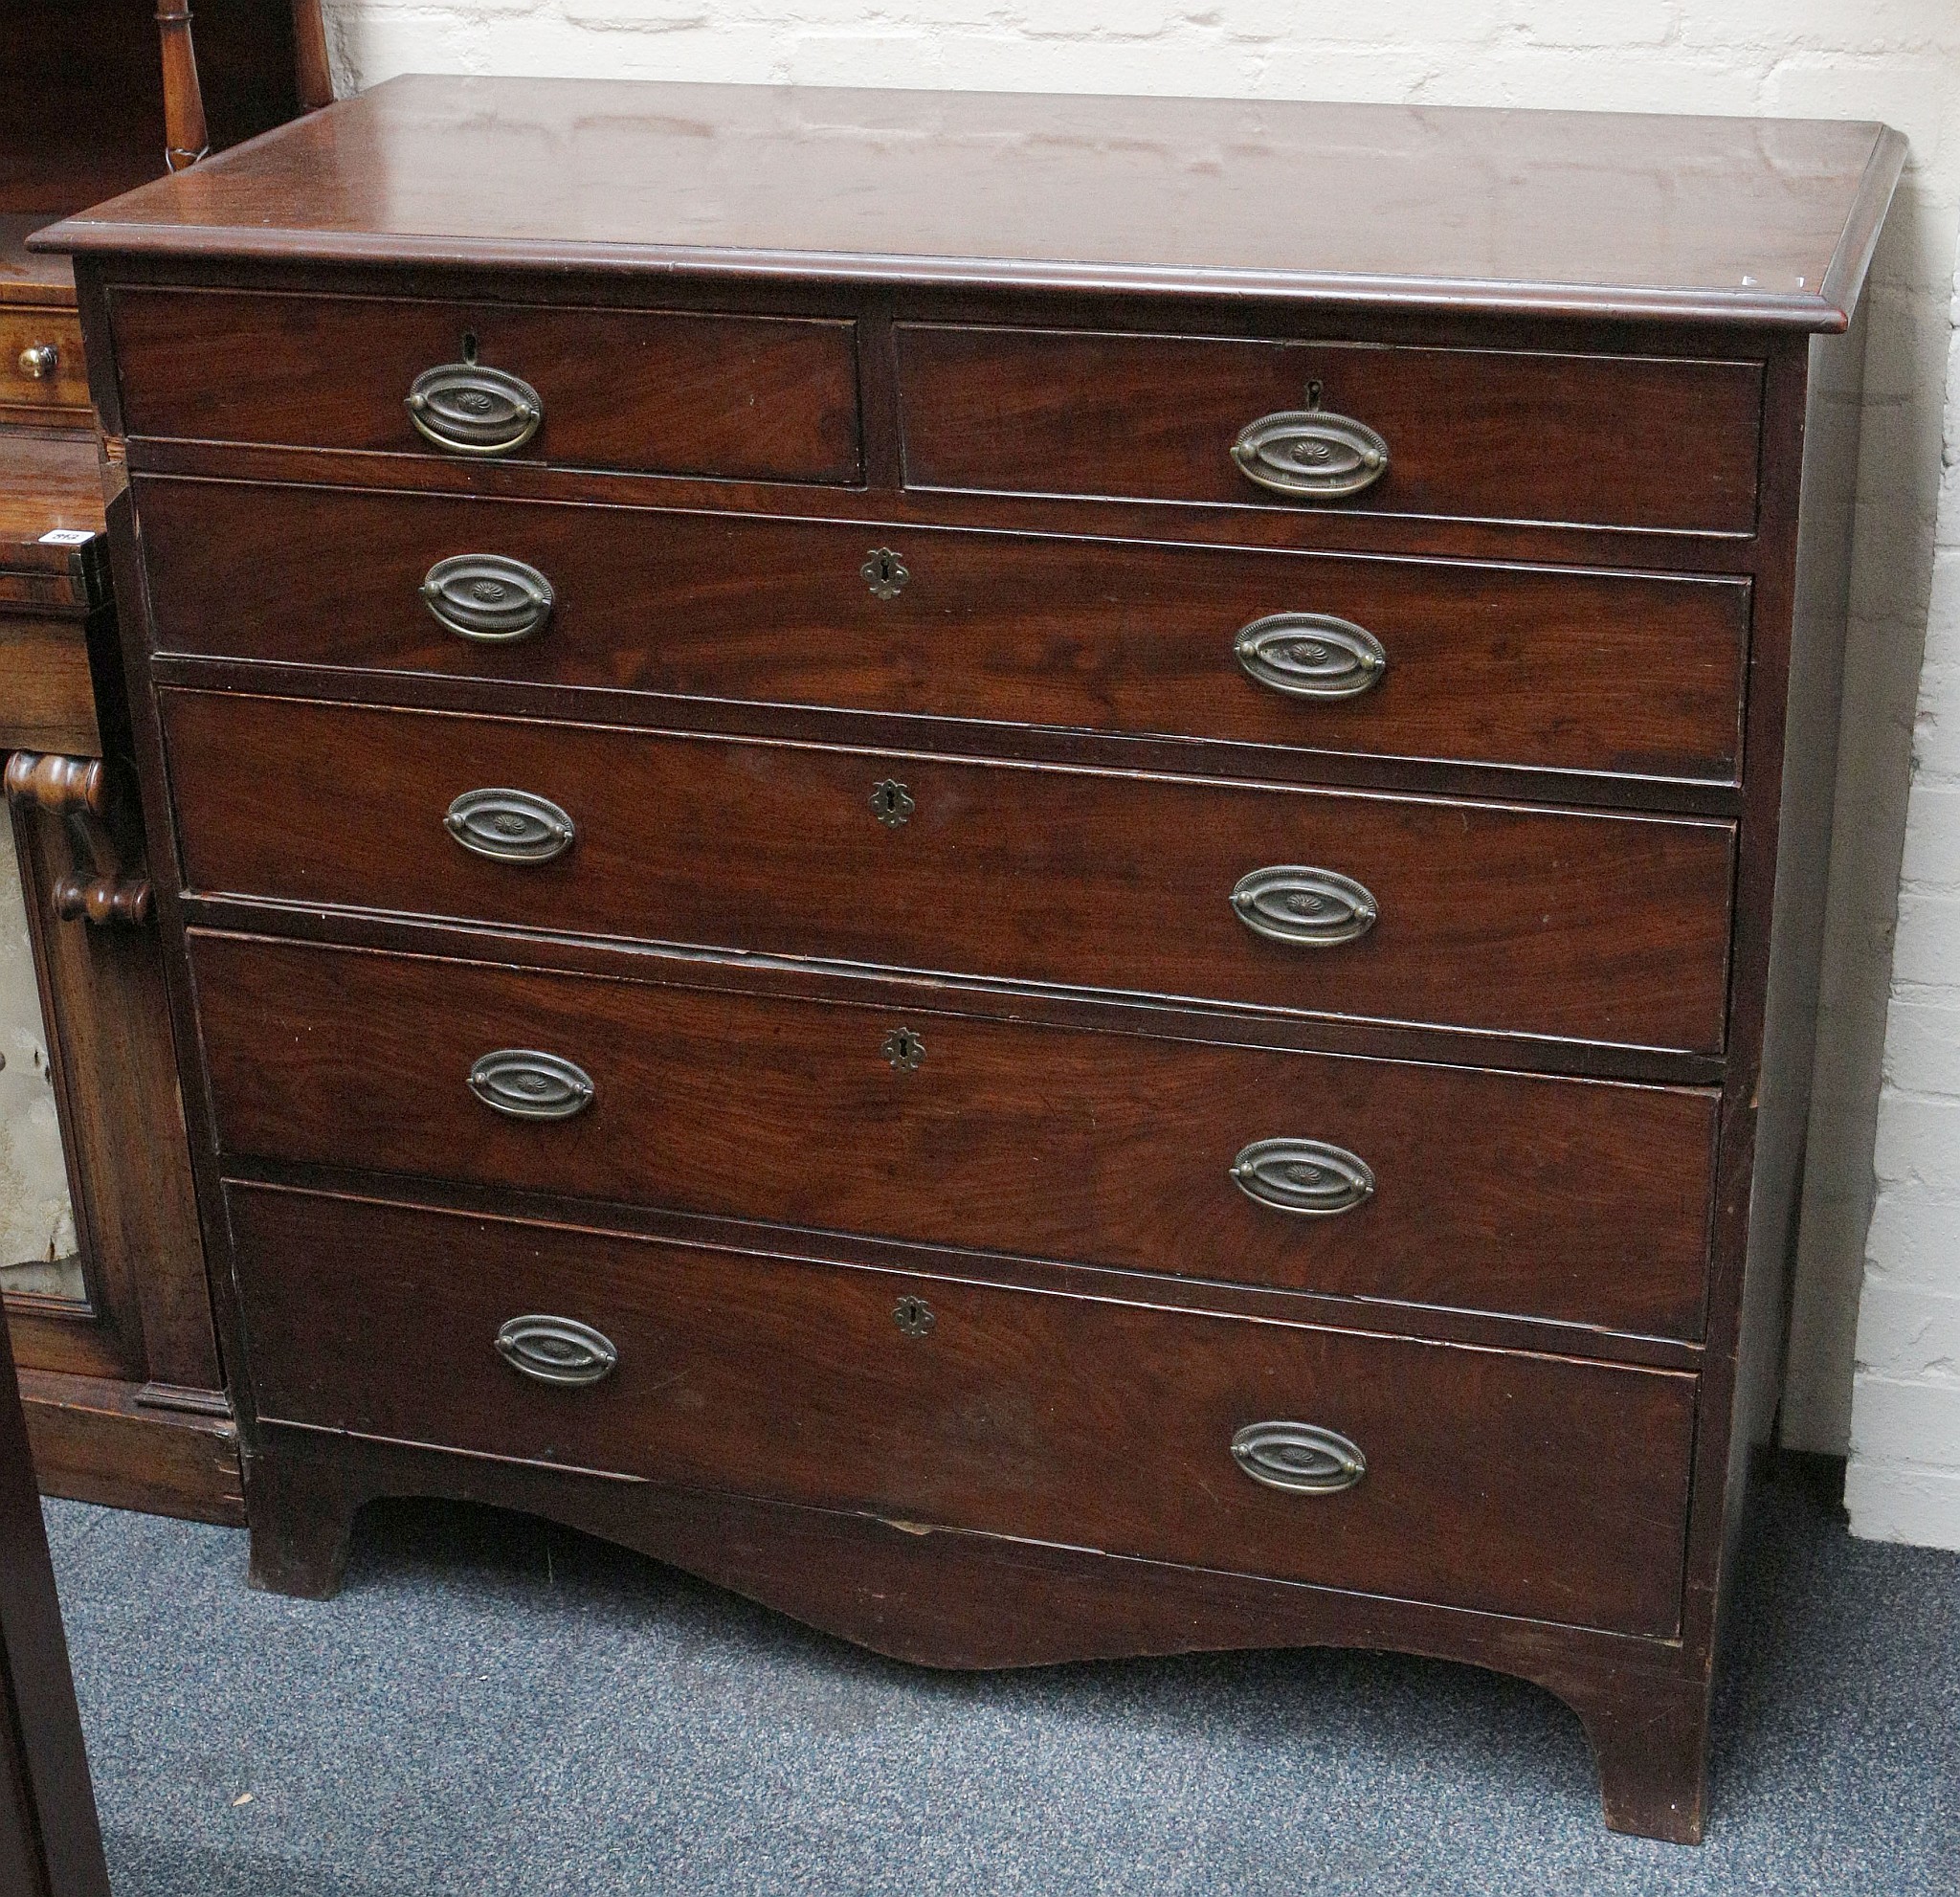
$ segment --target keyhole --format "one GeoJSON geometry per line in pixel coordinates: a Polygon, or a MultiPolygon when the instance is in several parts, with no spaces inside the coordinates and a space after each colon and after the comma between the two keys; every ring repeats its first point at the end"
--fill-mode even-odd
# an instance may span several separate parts
{"type": "Polygon", "coordinates": [[[893,830],[906,824],[916,808],[916,803],[906,785],[895,778],[878,782],[872,791],[869,801],[880,823],[893,830]]]}
{"type": "Polygon", "coordinates": [[[903,590],[910,577],[908,567],[894,549],[880,547],[872,549],[858,570],[873,594],[883,601],[893,599],[903,590]]]}
{"type": "Polygon", "coordinates": [[[475,367],[479,358],[479,340],[475,330],[464,330],[461,344],[463,363],[475,367]]]}
{"type": "Polygon", "coordinates": [[[907,1073],[916,1071],[924,1059],[925,1049],[923,1039],[917,1033],[908,1029],[896,1029],[888,1033],[880,1045],[883,1056],[896,1071],[907,1073]]]}
{"type": "Polygon", "coordinates": [[[1305,387],[1305,407],[1309,412],[1319,410],[1322,405],[1324,391],[1324,382],[1317,378],[1308,381],[1305,387]]]}

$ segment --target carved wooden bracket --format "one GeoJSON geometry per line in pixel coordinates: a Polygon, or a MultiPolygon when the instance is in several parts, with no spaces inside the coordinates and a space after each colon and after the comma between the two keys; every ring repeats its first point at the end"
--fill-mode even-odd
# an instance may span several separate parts
{"type": "Polygon", "coordinates": [[[51,893],[55,914],[63,922],[82,918],[97,925],[146,923],[152,911],[152,886],[139,860],[125,866],[127,853],[110,826],[109,772],[100,759],[15,751],[8,759],[3,779],[8,799],[65,818],[76,848],[76,869],[56,879],[51,893]]]}

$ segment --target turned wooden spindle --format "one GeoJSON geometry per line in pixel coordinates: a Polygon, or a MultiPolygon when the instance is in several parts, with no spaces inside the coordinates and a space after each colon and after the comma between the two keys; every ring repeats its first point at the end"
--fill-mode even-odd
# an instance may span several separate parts
{"type": "Polygon", "coordinates": [[[60,921],[85,919],[95,925],[122,924],[140,925],[149,920],[153,904],[151,882],[140,866],[131,870],[110,825],[109,774],[100,759],[16,751],[8,759],[3,775],[8,800],[28,805],[65,819],[76,846],[77,867],[56,880],[51,890],[52,906],[60,921]]]}
{"type": "Polygon", "coordinates": [[[293,0],[293,20],[299,102],[305,111],[314,111],[333,102],[334,95],[324,29],[320,0],[293,0]]]}
{"type": "Polygon", "coordinates": [[[194,49],[189,0],[158,0],[156,16],[161,44],[165,102],[167,168],[172,172],[183,170],[201,160],[209,150],[209,133],[194,49]]]}

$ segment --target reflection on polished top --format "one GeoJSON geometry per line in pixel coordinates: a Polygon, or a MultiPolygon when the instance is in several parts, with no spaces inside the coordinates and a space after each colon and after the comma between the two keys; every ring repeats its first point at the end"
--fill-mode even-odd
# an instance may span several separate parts
{"type": "Polygon", "coordinates": [[[1820,330],[1844,326],[1843,286],[1860,277],[1904,146],[1876,124],[1299,103],[406,77],[61,225],[55,247],[358,260],[415,259],[728,270],[953,284],[973,279],[1084,289],[1253,292],[1306,300],[1765,322],[1820,330]]]}

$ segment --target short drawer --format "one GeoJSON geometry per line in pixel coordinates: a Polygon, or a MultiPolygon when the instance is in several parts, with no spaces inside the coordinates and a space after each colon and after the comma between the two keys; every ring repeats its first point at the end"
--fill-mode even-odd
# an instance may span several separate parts
{"type": "Polygon", "coordinates": [[[228,1194],[256,1402],[263,1418],[1035,1539],[1481,1610],[1665,1637],[1677,1621],[1697,1380],[1690,1375],[1184,1312],[922,1277],[719,1253],[543,1225],[234,1185],[228,1194]]]}
{"type": "Polygon", "coordinates": [[[1747,581],[1334,556],[156,479],[137,482],[157,644],[164,651],[1289,748],[1732,782],[1736,776],[1750,592],[1747,581]]]}
{"type": "Polygon", "coordinates": [[[90,399],[79,321],[72,312],[29,305],[0,305],[0,413],[12,411],[14,420],[43,418],[54,424],[71,418],[84,425],[90,413],[90,399]]]}
{"type": "Polygon", "coordinates": [[[170,690],[161,695],[188,888],[886,967],[1700,1051],[1718,1050],[1724,1035],[1732,824],[1221,783],[752,740],[656,733],[170,690]]]}
{"type": "Polygon", "coordinates": [[[854,330],[849,322],[657,311],[121,288],[110,299],[124,426],[127,434],[518,460],[734,479],[852,483],[862,474],[854,330]]]}
{"type": "Polygon", "coordinates": [[[230,1156],[373,1170],[1030,1256],[1432,1306],[1467,1307],[1695,1339],[1701,1332],[1717,1100],[1715,1093],[1211,1045],[630,982],[191,931],[191,956],[221,1149],[230,1156]],[[554,1118],[522,1088],[565,1082],[564,1062],[590,1088],[558,1093],[554,1118]]]}
{"type": "Polygon", "coordinates": [[[902,324],[897,330],[906,482],[914,487],[1296,507],[1737,534],[1754,529],[1763,369],[1760,363],[902,324]]]}

